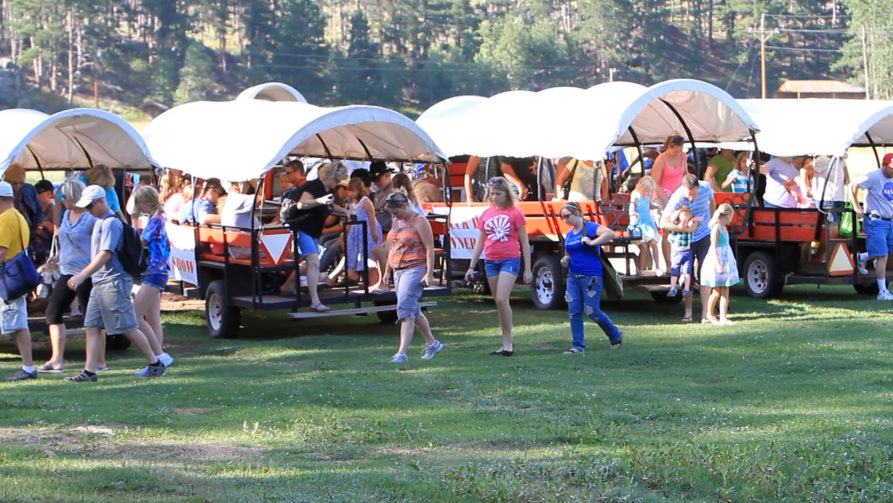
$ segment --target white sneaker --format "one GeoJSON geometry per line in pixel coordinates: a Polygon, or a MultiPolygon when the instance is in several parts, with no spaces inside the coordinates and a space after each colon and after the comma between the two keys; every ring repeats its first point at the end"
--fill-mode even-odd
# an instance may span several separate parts
{"type": "Polygon", "coordinates": [[[893,301],[893,293],[887,290],[884,290],[878,294],[877,299],[883,301],[893,301]]]}
{"type": "Polygon", "coordinates": [[[861,258],[858,254],[857,257],[857,266],[858,272],[862,275],[867,275],[870,273],[869,272],[866,265],[866,260],[861,258]]]}
{"type": "Polygon", "coordinates": [[[424,351],[422,352],[421,359],[425,360],[429,360],[434,358],[437,353],[444,349],[444,345],[440,342],[436,340],[431,345],[427,345],[424,351]]]}

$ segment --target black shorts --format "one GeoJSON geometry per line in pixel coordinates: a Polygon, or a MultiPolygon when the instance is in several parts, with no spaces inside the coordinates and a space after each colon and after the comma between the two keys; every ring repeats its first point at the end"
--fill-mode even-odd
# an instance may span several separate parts
{"type": "Polygon", "coordinates": [[[72,301],[77,297],[80,310],[82,314],[86,311],[86,308],[92,288],[92,281],[89,277],[80,285],[76,291],[70,289],[67,282],[73,275],[62,275],[55,283],[46,308],[46,321],[48,325],[59,324],[63,322],[63,316],[67,310],[72,301]]]}

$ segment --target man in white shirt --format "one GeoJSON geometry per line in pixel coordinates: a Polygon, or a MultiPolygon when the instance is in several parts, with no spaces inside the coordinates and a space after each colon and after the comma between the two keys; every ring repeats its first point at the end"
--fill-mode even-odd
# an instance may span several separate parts
{"type": "Polygon", "coordinates": [[[879,289],[878,300],[893,301],[893,294],[887,290],[886,269],[888,256],[893,250],[893,153],[887,153],[883,159],[882,167],[854,181],[850,186],[850,193],[857,216],[864,219],[863,228],[866,234],[866,244],[867,252],[859,254],[858,259],[859,273],[868,274],[866,267],[867,260],[874,259],[875,275],[879,289]],[[859,188],[866,190],[866,200],[864,209],[857,198],[859,188]]]}

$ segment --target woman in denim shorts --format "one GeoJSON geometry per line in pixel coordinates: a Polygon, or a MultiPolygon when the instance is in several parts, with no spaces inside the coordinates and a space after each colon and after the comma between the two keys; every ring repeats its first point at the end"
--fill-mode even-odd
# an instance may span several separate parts
{"type": "MultiPolygon", "coordinates": [[[[165,229],[166,221],[158,191],[152,186],[141,186],[134,193],[134,204],[138,214],[148,215],[149,219],[141,233],[141,238],[149,253],[149,263],[147,269],[142,273],[140,289],[134,298],[133,303],[140,329],[146,336],[157,358],[167,367],[173,362],[172,357],[163,351],[163,332],[160,314],[160,306],[161,292],[165,289],[169,274],[170,243],[165,229]]],[[[135,373],[139,375],[148,369],[144,369],[135,373]]]]}
{"type": "Polygon", "coordinates": [[[426,346],[420,358],[427,360],[432,358],[445,347],[433,337],[428,320],[421,310],[419,305],[425,286],[433,283],[434,242],[430,223],[410,206],[410,202],[405,192],[398,190],[388,195],[385,205],[392,217],[392,226],[387,237],[387,243],[389,247],[388,262],[390,269],[394,271],[394,284],[397,301],[397,313],[400,326],[400,345],[398,351],[391,359],[391,363],[405,363],[408,359],[406,353],[414,335],[414,327],[424,336],[426,346]]]}
{"type": "Polygon", "coordinates": [[[473,278],[476,265],[483,251],[485,255],[485,269],[488,283],[496,304],[502,336],[502,347],[490,355],[512,356],[514,352],[512,333],[512,312],[509,302],[510,293],[521,270],[521,255],[524,260],[523,283],[529,283],[532,279],[529,239],[526,230],[526,221],[522,213],[515,205],[516,197],[508,180],[502,177],[494,177],[488,183],[486,199],[491,206],[484,211],[478,222],[479,234],[465,278],[470,282],[473,278]]]}

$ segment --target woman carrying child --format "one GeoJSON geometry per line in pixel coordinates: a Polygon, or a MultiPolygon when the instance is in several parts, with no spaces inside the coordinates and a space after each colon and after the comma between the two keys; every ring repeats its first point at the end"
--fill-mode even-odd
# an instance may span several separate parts
{"type": "Polygon", "coordinates": [[[583,311],[594,320],[609,338],[612,350],[621,349],[623,335],[609,317],[600,309],[600,299],[603,283],[603,269],[599,256],[600,250],[599,246],[612,240],[615,234],[609,227],[585,221],[578,203],[570,202],[563,207],[559,216],[572,227],[565,239],[565,255],[562,259],[562,264],[568,266],[566,297],[570,318],[572,337],[572,347],[563,354],[576,354],[585,352],[583,311]]]}
{"type": "Polygon", "coordinates": [[[640,274],[648,270],[654,269],[659,259],[657,227],[652,217],[653,198],[656,186],[654,180],[646,174],[638,181],[630,196],[630,210],[631,216],[630,227],[637,226],[641,233],[641,240],[639,244],[638,270],[640,274]]]}
{"type": "Polygon", "coordinates": [[[728,320],[729,288],[739,282],[739,278],[735,256],[729,242],[729,236],[727,228],[733,217],[733,208],[727,203],[722,203],[716,210],[710,222],[711,234],[711,243],[701,271],[701,283],[712,288],[708,301],[707,312],[707,320],[713,324],[722,325],[733,325],[734,321],[728,320]],[[713,317],[718,301],[719,307],[719,318],[713,317]]]}
{"type": "Polygon", "coordinates": [[[490,355],[512,356],[514,352],[512,333],[512,312],[509,302],[509,298],[517,277],[521,270],[521,258],[523,254],[524,266],[523,280],[526,284],[532,281],[531,261],[529,241],[526,229],[526,221],[522,213],[515,205],[516,197],[508,180],[502,177],[493,177],[488,183],[486,198],[491,206],[484,211],[478,222],[479,234],[465,277],[466,281],[472,281],[478,259],[485,252],[485,269],[487,280],[497,306],[499,322],[502,335],[502,347],[490,355]]]}

